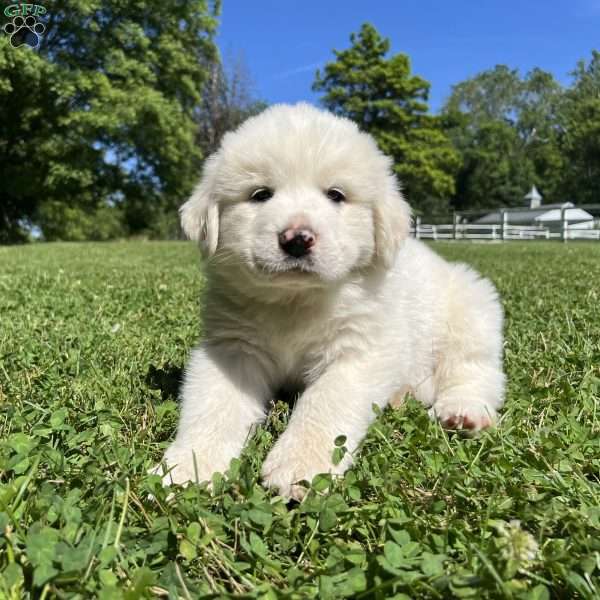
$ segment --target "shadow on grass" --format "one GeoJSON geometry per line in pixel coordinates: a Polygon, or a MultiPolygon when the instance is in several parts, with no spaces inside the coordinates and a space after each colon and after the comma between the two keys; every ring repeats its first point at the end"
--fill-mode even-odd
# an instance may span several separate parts
{"type": "MultiPolygon", "coordinates": [[[[183,366],[177,365],[171,363],[167,363],[159,367],[152,364],[149,367],[145,379],[146,384],[152,389],[160,390],[162,402],[171,399],[179,401],[179,391],[182,383],[184,370],[183,366]]],[[[283,401],[292,409],[303,390],[299,387],[284,387],[277,390],[273,400],[283,401]]]]}
{"type": "Polygon", "coordinates": [[[183,366],[167,363],[158,368],[154,365],[150,365],[145,380],[147,385],[152,389],[160,390],[162,402],[170,399],[178,401],[179,397],[179,390],[182,382],[183,374],[183,366]]]}

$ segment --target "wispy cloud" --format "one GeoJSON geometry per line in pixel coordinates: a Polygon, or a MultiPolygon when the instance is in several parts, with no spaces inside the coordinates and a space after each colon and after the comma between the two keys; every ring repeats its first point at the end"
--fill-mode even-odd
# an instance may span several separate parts
{"type": "Polygon", "coordinates": [[[291,77],[300,74],[313,71],[325,65],[326,59],[324,59],[319,61],[304,65],[299,66],[288,70],[283,71],[274,75],[274,79],[282,79],[291,77]]]}

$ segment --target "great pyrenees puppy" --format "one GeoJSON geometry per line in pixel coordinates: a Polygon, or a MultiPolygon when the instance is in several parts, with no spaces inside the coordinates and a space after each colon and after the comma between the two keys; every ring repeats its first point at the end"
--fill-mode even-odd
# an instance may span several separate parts
{"type": "Polygon", "coordinates": [[[270,401],[279,388],[290,386],[301,390],[287,428],[267,456],[262,469],[263,483],[287,497],[301,498],[306,491],[299,483],[321,473],[341,474],[350,466],[353,456],[375,415],[373,405],[384,407],[409,392],[430,409],[430,414],[448,428],[478,430],[493,424],[505,393],[502,365],[502,310],[494,286],[465,265],[447,263],[419,241],[409,239],[410,209],[400,193],[390,159],[379,151],[374,140],[352,122],[306,104],[273,106],[225,136],[219,150],[206,160],[200,184],[180,210],[184,233],[199,242],[206,261],[202,344],[192,352],[183,381],[181,415],[176,438],[164,455],[165,484],[209,480],[215,472],[225,472],[232,458],[238,457],[254,427],[263,421],[270,401]],[[332,461],[335,438],[344,435],[348,452],[338,465],[332,461]]]}

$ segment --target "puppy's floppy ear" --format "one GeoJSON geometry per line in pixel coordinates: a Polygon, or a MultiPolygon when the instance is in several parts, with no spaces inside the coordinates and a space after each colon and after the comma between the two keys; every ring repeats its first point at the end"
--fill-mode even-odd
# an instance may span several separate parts
{"type": "Polygon", "coordinates": [[[190,198],[180,207],[181,227],[188,238],[199,242],[203,255],[210,256],[216,251],[218,239],[219,219],[219,214],[214,191],[217,158],[214,154],[205,161],[201,180],[194,190],[190,198]]]}
{"type": "Polygon", "coordinates": [[[388,174],[385,188],[374,207],[375,243],[376,256],[387,269],[393,265],[397,251],[404,239],[408,236],[410,228],[411,211],[409,206],[403,198],[394,175],[388,174]]]}

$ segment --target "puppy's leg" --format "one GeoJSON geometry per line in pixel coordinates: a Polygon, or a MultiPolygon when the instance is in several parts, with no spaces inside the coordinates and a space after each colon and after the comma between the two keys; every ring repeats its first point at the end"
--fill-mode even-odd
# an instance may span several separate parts
{"type": "Polygon", "coordinates": [[[232,458],[239,456],[252,427],[263,420],[265,415],[265,401],[268,396],[268,386],[259,364],[253,359],[237,351],[207,346],[194,350],[186,370],[182,391],[182,407],[176,439],[166,451],[163,461],[168,470],[163,479],[165,484],[209,480],[214,472],[225,472],[232,458]]]}
{"type": "Polygon", "coordinates": [[[262,471],[263,482],[266,486],[277,489],[281,495],[301,500],[305,493],[304,487],[295,484],[302,480],[311,481],[316,474],[323,473],[341,474],[350,466],[352,459],[350,453],[354,451],[365,435],[368,427],[375,415],[372,409],[373,402],[384,406],[394,390],[388,383],[381,387],[369,382],[386,381],[386,379],[373,374],[373,370],[359,361],[345,361],[331,365],[316,381],[309,386],[298,400],[287,429],[280,437],[265,460],[262,471]],[[341,435],[346,436],[345,446],[349,450],[339,464],[333,464],[334,439],[341,435]]]}
{"type": "Polygon", "coordinates": [[[492,425],[496,419],[497,411],[503,403],[505,378],[502,368],[502,311],[496,291],[492,284],[463,265],[454,265],[452,280],[447,298],[446,322],[441,325],[442,339],[439,350],[439,361],[434,374],[436,395],[430,414],[439,419],[443,426],[453,429],[459,428],[478,430],[492,425]]]}

